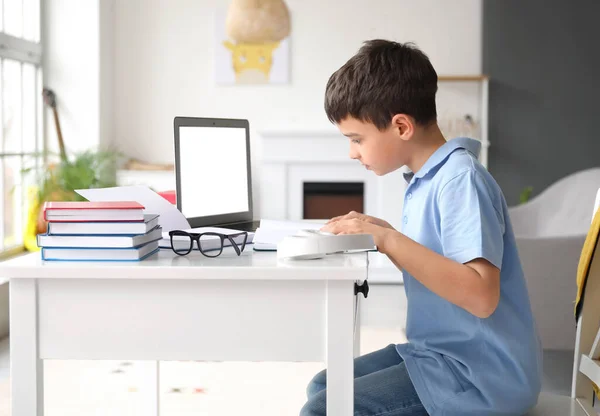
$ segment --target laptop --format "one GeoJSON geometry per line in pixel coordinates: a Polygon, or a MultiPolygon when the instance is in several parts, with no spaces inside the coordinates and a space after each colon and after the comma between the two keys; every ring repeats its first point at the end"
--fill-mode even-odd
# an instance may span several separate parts
{"type": "Polygon", "coordinates": [[[175,117],[174,122],[175,163],[176,181],[176,202],[178,210],[186,217],[192,228],[205,227],[219,227],[245,231],[255,231],[259,225],[260,221],[253,221],[251,166],[249,124],[248,120],[207,118],[175,117]]]}

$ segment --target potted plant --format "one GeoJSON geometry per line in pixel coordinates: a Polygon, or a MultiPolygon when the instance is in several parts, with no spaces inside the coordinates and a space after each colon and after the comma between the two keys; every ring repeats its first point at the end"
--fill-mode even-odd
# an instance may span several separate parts
{"type": "MultiPolygon", "coordinates": [[[[41,209],[45,201],[81,201],[86,200],[76,193],[75,189],[102,188],[116,186],[116,168],[120,153],[109,149],[105,150],[89,150],[75,154],[71,157],[68,156],[62,135],[56,107],[56,97],[53,91],[45,88],[43,92],[44,101],[53,111],[58,140],[59,153],[57,162],[48,165],[46,169],[36,172],[35,186],[28,190],[29,208],[24,238],[24,245],[29,251],[37,250],[37,234],[46,232],[47,226],[41,209]]],[[[24,172],[34,172],[36,168],[27,168],[24,172]]]]}

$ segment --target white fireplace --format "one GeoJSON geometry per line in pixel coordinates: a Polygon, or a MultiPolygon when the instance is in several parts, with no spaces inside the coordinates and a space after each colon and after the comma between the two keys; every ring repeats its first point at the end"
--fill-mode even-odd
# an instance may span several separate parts
{"type": "Polygon", "coordinates": [[[366,214],[384,218],[396,227],[400,227],[404,191],[406,184],[402,175],[402,170],[380,177],[367,170],[358,162],[349,158],[349,140],[336,131],[270,131],[259,133],[262,139],[260,161],[260,213],[263,218],[302,220],[303,196],[303,185],[307,182],[362,182],[364,186],[364,205],[366,214]]]}

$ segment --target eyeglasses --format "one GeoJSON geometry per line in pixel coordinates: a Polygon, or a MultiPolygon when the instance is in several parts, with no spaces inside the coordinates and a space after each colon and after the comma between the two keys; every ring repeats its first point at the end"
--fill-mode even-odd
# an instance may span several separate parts
{"type": "Polygon", "coordinates": [[[174,252],[179,255],[187,255],[192,251],[194,241],[196,241],[199,251],[204,255],[208,257],[217,257],[222,253],[225,241],[225,239],[228,239],[238,256],[244,251],[246,244],[248,235],[247,231],[234,234],[224,234],[212,232],[198,233],[190,233],[180,230],[174,230],[169,232],[171,247],[174,252]]]}

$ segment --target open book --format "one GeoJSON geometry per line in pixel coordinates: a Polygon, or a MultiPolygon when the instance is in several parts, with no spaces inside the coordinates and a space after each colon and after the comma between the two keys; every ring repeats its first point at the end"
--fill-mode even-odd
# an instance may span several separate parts
{"type": "Polygon", "coordinates": [[[324,226],[327,220],[300,221],[270,220],[262,219],[260,222],[260,226],[256,231],[254,238],[254,250],[259,251],[276,251],[278,243],[288,236],[295,235],[301,230],[305,230],[309,229],[318,230],[324,226]]]}

